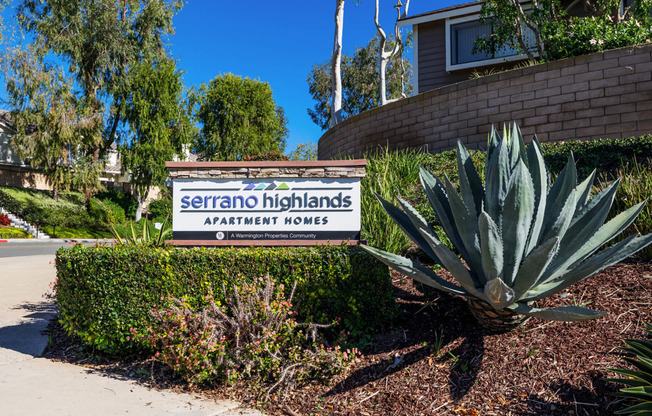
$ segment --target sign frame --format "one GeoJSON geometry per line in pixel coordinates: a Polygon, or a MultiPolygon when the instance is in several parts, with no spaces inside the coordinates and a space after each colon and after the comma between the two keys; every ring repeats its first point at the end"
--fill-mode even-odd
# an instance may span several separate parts
{"type": "MultiPolygon", "coordinates": [[[[166,162],[166,166],[170,172],[170,176],[177,189],[177,184],[191,180],[209,182],[216,180],[233,182],[238,181],[249,181],[263,183],[270,183],[274,181],[315,181],[320,183],[325,182],[343,180],[357,184],[358,202],[361,205],[359,190],[359,182],[365,175],[366,159],[361,159],[351,160],[304,161],[258,161],[236,162],[166,162]]],[[[359,239],[352,239],[313,240],[307,239],[222,239],[178,239],[175,235],[184,230],[173,230],[173,239],[165,242],[178,246],[304,246],[327,245],[358,245],[359,239]]],[[[360,230],[352,231],[355,235],[360,236],[360,230]]],[[[361,207],[357,206],[358,212],[361,215],[361,207]]],[[[177,213],[178,204],[173,212],[177,213]]],[[[208,232],[198,233],[203,236],[208,232]]],[[[274,233],[280,232],[273,229],[274,233]]]]}

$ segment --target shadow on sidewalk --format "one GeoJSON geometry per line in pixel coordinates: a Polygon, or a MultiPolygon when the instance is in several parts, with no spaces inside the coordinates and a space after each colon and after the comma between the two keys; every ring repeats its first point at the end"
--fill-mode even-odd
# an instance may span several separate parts
{"type": "Polygon", "coordinates": [[[45,301],[36,303],[26,303],[14,306],[12,309],[21,309],[29,312],[22,316],[20,323],[8,326],[0,327],[0,349],[5,349],[28,355],[35,357],[41,356],[48,342],[48,338],[44,334],[51,319],[56,316],[57,308],[53,301],[45,301]]]}

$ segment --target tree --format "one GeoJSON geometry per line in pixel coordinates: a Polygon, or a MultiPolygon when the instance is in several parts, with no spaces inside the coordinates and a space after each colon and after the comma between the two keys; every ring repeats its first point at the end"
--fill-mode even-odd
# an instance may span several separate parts
{"type": "Polygon", "coordinates": [[[26,50],[14,49],[5,57],[8,63],[4,68],[8,100],[12,108],[11,117],[15,134],[11,143],[21,158],[28,160],[31,166],[42,171],[53,190],[53,199],[58,199],[59,190],[68,190],[71,186],[73,165],[77,154],[88,145],[87,133],[94,131],[98,122],[97,118],[92,116],[80,116],[79,104],[74,94],[71,81],[65,77],[61,68],[47,64],[42,56],[30,49],[26,50]]]}
{"type": "MultiPolygon", "coordinates": [[[[379,0],[375,1],[375,11],[374,20],[379,39],[379,59],[380,63],[379,74],[380,96],[380,105],[384,105],[388,103],[386,88],[386,73],[387,65],[391,59],[402,51],[403,47],[403,43],[401,33],[398,24],[398,19],[406,17],[408,13],[409,5],[410,0],[406,0],[405,5],[402,4],[401,0],[397,0],[397,5],[395,7],[397,11],[397,20],[395,24],[394,36],[395,36],[393,44],[390,50],[386,50],[388,42],[387,36],[381,26],[379,20],[379,0]],[[401,12],[403,5],[405,9],[401,12]]],[[[402,97],[406,96],[402,90],[402,97]]]]}
{"type": "MultiPolygon", "coordinates": [[[[343,102],[341,116],[342,120],[359,113],[376,107],[380,101],[379,66],[378,52],[379,38],[375,37],[365,47],[357,48],[353,56],[344,55],[342,59],[343,102]]],[[[323,129],[328,129],[331,124],[330,90],[330,67],[329,62],[314,66],[308,77],[309,91],[316,103],[312,109],[308,109],[308,113],[312,120],[323,129]]],[[[410,75],[403,88],[402,66],[409,75],[411,71],[411,63],[397,53],[388,63],[386,76],[387,94],[390,99],[399,98],[403,93],[410,94],[412,90],[410,75]]],[[[388,42],[393,45],[393,39],[390,35],[388,42]]]]}
{"type": "Polygon", "coordinates": [[[254,155],[272,151],[284,151],[288,131],[286,126],[287,122],[283,109],[275,103],[269,84],[231,74],[215,77],[208,85],[202,85],[196,99],[199,107],[196,113],[197,121],[202,125],[200,133],[195,145],[195,151],[202,153],[205,160],[239,160],[245,155],[254,155]]]}
{"type": "Polygon", "coordinates": [[[296,148],[287,155],[290,160],[318,160],[318,149],[315,143],[308,142],[298,144],[296,148]]]}
{"type": "Polygon", "coordinates": [[[507,46],[525,55],[531,60],[543,59],[548,60],[564,58],[607,48],[624,46],[649,39],[650,31],[650,11],[652,0],[635,0],[633,5],[621,8],[622,0],[575,0],[571,1],[553,0],[533,0],[531,9],[524,9],[519,0],[486,0],[481,8],[481,22],[491,22],[492,34],[477,40],[474,49],[493,55],[503,47],[507,46]],[[632,24],[642,21],[645,30],[617,30],[618,26],[628,22],[632,24]],[[582,5],[587,16],[570,17],[568,12],[582,5]],[[605,40],[597,36],[614,39],[605,45],[605,40]],[[592,49],[583,47],[590,42],[592,46],[599,45],[592,49]],[[583,37],[575,36],[583,32],[583,37]]]}
{"type": "Polygon", "coordinates": [[[344,9],[345,0],[336,0],[335,27],[335,32],[333,52],[331,60],[331,99],[332,101],[330,114],[334,115],[330,120],[331,127],[343,120],[342,115],[342,79],[341,75],[342,55],[342,48],[344,9]]]}
{"type": "Polygon", "coordinates": [[[172,17],[182,6],[182,0],[40,0],[19,0],[17,8],[17,19],[22,28],[35,36],[34,44],[44,49],[42,53],[52,52],[69,64],[68,72],[74,75],[81,90],[80,105],[87,114],[105,117],[108,122],[91,135],[95,143],[94,158],[99,159],[100,150],[108,148],[115,139],[116,130],[127,108],[123,99],[130,87],[127,75],[130,67],[143,60],[159,59],[166,54],[162,36],[172,32],[172,17]],[[105,102],[111,104],[107,112],[104,107],[105,102]]]}
{"type": "Polygon", "coordinates": [[[172,160],[174,156],[183,154],[184,144],[189,142],[193,127],[184,106],[182,97],[183,89],[181,75],[172,59],[165,59],[161,61],[141,63],[133,66],[130,78],[130,93],[124,97],[125,108],[124,121],[128,126],[128,137],[120,148],[122,159],[122,169],[130,174],[130,180],[134,187],[134,196],[138,203],[135,219],[140,220],[145,200],[152,186],[161,185],[168,175],[164,161],[172,160]]]}

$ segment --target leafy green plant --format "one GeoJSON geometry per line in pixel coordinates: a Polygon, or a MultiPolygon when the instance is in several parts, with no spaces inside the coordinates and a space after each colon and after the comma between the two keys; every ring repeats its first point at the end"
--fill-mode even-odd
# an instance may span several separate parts
{"type": "Polygon", "coordinates": [[[172,228],[166,228],[168,220],[167,216],[161,226],[156,235],[152,235],[150,229],[148,220],[142,220],[142,230],[139,234],[134,227],[134,223],[130,221],[128,226],[126,235],[124,237],[118,232],[114,226],[110,226],[110,229],[116,241],[116,244],[123,245],[150,245],[156,247],[161,247],[165,245],[166,237],[172,234],[172,228]]]}
{"type": "Polygon", "coordinates": [[[92,218],[104,224],[119,224],[125,222],[125,213],[123,208],[109,199],[105,199],[101,200],[97,198],[90,198],[88,206],[88,211],[92,218]]]}
{"type": "Polygon", "coordinates": [[[24,230],[19,228],[13,227],[9,227],[5,228],[0,228],[0,238],[8,239],[19,238],[34,238],[31,234],[24,230]]]}
{"type": "MultiPolygon", "coordinates": [[[[626,377],[609,380],[623,384],[629,387],[621,388],[617,395],[634,400],[638,403],[614,413],[619,414],[649,415],[652,410],[652,342],[649,340],[637,339],[627,339],[623,341],[628,347],[621,347],[621,350],[634,355],[622,358],[635,369],[626,369],[622,368],[612,369],[607,369],[626,377]]],[[[652,324],[644,322],[646,328],[644,330],[648,336],[652,336],[652,324]]]]}
{"type": "Polygon", "coordinates": [[[156,222],[160,222],[165,219],[172,216],[172,199],[168,197],[167,198],[163,198],[152,201],[148,206],[147,209],[150,218],[156,222]]]}
{"type": "MultiPolygon", "coordinates": [[[[630,163],[627,163],[623,168],[617,171],[618,176],[622,178],[619,188],[614,200],[611,216],[615,215],[619,211],[624,209],[634,201],[638,201],[649,197],[652,187],[652,159],[649,159],[645,162],[640,162],[635,159],[630,163]]],[[[652,232],[652,205],[648,202],[644,207],[641,214],[636,219],[633,224],[629,227],[619,236],[614,240],[619,241],[631,235],[643,234],[652,232]]],[[[647,246],[635,255],[643,260],[652,260],[652,246],[647,246]]],[[[598,189],[603,189],[609,186],[609,181],[604,180],[599,184],[598,189]]]]}
{"type": "Polygon", "coordinates": [[[85,344],[107,352],[122,352],[145,347],[126,339],[132,327],[140,333],[154,322],[148,312],[156,307],[165,308],[169,299],[186,297],[188,303],[198,308],[205,305],[205,296],[210,295],[217,301],[223,302],[222,286],[229,288],[268,274],[285,287],[287,296],[294,280],[298,281],[294,304],[298,320],[306,322],[329,323],[339,319],[339,327],[326,329],[324,334],[330,338],[337,335],[336,331],[349,331],[352,338],[379,330],[390,324],[397,315],[397,308],[393,298],[391,281],[387,267],[359,248],[342,246],[298,247],[206,248],[194,249],[166,247],[153,247],[149,245],[123,245],[84,247],[78,245],[72,248],[59,250],[56,257],[57,277],[56,293],[60,321],[67,331],[78,335],[85,344]]]}
{"type": "Polygon", "coordinates": [[[534,302],[552,295],[626,258],[652,243],[652,233],[642,237],[632,236],[597,253],[598,249],[626,229],[643,209],[645,202],[640,203],[617,215],[603,226],[618,187],[618,180],[591,199],[591,191],[595,172],[578,184],[575,161],[571,153],[567,165],[550,188],[542,152],[535,137],[527,148],[515,123],[509,132],[505,129],[503,140],[493,128],[490,133],[484,185],[467,150],[459,143],[457,155],[460,195],[447,177],[441,180],[426,169],[421,169],[421,182],[440,223],[464,262],[441,242],[435,231],[413,207],[403,199],[397,198],[402,210],[378,195],[379,201],[388,214],[423,251],[452,274],[457,284],[445,280],[415,261],[369,246],[362,247],[388,265],[424,284],[465,297],[473,314],[484,327],[499,331],[513,329],[532,316],[543,319],[570,321],[596,319],[604,313],[572,305],[541,309],[534,306],[534,302]]]}
{"type": "Polygon", "coordinates": [[[169,308],[152,310],[155,324],[142,335],[132,331],[135,337],[143,336],[156,350],[155,359],[168,365],[192,383],[202,383],[220,379],[252,378],[256,380],[277,382],[275,386],[290,385],[307,378],[325,379],[344,370],[355,356],[355,352],[326,348],[317,342],[317,324],[298,324],[291,304],[296,284],[287,298],[282,285],[275,285],[273,279],[267,277],[235,286],[229,292],[223,287],[224,302],[216,302],[210,295],[206,299],[207,305],[198,311],[183,300],[176,299],[169,308]]]}

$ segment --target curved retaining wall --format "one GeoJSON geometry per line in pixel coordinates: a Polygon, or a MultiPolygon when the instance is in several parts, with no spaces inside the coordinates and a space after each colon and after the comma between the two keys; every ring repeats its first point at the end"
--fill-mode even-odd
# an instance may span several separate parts
{"type": "Polygon", "coordinates": [[[364,112],[346,120],[327,131],[319,140],[318,149],[319,159],[330,159],[348,156],[359,157],[372,148],[380,146],[392,149],[422,147],[431,153],[453,148],[458,140],[470,148],[484,148],[491,124],[497,125],[514,120],[519,124],[526,139],[536,133],[540,141],[555,141],[572,139],[620,138],[652,133],[652,43],[564,59],[461,82],[429,91],[364,112]]]}

